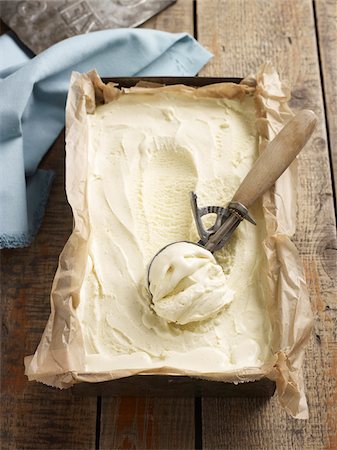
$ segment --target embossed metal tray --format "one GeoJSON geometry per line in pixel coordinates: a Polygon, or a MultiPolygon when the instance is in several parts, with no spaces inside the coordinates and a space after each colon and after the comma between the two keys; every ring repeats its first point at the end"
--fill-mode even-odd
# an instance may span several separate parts
{"type": "Polygon", "coordinates": [[[42,0],[36,1],[1,0],[0,5],[0,15],[2,19],[33,52],[38,53],[58,42],[69,37],[98,30],[132,27],[137,27],[175,2],[176,0],[72,0],[42,0]]]}

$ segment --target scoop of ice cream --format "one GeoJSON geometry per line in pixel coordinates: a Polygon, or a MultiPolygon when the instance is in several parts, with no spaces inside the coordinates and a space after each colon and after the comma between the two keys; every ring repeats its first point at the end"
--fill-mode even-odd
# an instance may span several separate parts
{"type": "Polygon", "coordinates": [[[158,315],[168,321],[177,323],[182,325],[206,319],[213,315],[233,300],[234,292],[226,285],[226,278],[221,267],[209,251],[195,244],[186,242],[177,242],[166,247],[153,260],[149,270],[149,288],[152,295],[153,308],[158,315]]]}

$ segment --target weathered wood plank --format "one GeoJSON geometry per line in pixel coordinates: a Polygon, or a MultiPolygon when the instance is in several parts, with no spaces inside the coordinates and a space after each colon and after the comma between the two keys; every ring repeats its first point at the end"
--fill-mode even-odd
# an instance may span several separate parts
{"type": "Polygon", "coordinates": [[[94,449],[96,428],[96,398],[74,398],[69,390],[61,391],[36,383],[29,383],[24,375],[23,357],[32,354],[39,342],[50,311],[49,298],[52,280],[58,261],[58,256],[71,230],[72,220],[70,209],[66,201],[64,189],[64,135],[62,134],[46,157],[43,166],[54,169],[56,175],[42,227],[34,243],[29,248],[2,251],[1,260],[2,284],[1,307],[2,324],[1,339],[1,449],[94,449]]]}
{"type": "MultiPolygon", "coordinates": [[[[102,396],[101,432],[100,443],[100,449],[108,449],[112,448],[125,449],[133,448],[142,449],[186,449],[194,448],[194,399],[186,399],[154,398],[150,399],[138,398],[124,398],[116,399],[102,396]]],[[[149,20],[143,27],[158,29],[171,32],[187,32],[193,35],[193,0],[179,0],[174,4],[157,16],[149,20]]]]}
{"type": "MultiPolygon", "coordinates": [[[[336,0],[314,0],[314,6],[316,14],[318,38],[318,44],[321,63],[322,76],[324,89],[325,104],[330,145],[331,158],[332,162],[335,194],[337,190],[337,90],[336,86],[337,74],[337,4],[336,0]]],[[[337,209],[337,200],[335,197],[335,206],[337,209]]]]}
{"type": "Polygon", "coordinates": [[[177,2],[161,13],[155,16],[142,25],[142,28],[148,28],[171,32],[185,32],[190,33],[192,36],[194,32],[193,25],[193,0],[177,0],[177,2]]]}
{"type": "Polygon", "coordinates": [[[294,240],[302,256],[315,317],[315,329],[306,355],[305,376],[311,418],[307,422],[296,421],[286,416],[275,400],[203,399],[203,448],[216,449],[225,448],[232,449],[308,449],[337,448],[337,435],[336,362],[337,356],[336,333],[337,300],[336,291],[336,233],[333,212],[332,188],[328,158],[327,140],[312,2],[308,0],[285,0],[281,2],[276,0],[198,0],[198,36],[201,43],[214,53],[215,57],[200,74],[207,76],[242,76],[255,71],[263,61],[272,60],[283,77],[287,77],[294,87],[292,105],[294,109],[311,108],[319,115],[320,125],[310,145],[300,157],[299,172],[299,205],[297,231],[294,240]]]}

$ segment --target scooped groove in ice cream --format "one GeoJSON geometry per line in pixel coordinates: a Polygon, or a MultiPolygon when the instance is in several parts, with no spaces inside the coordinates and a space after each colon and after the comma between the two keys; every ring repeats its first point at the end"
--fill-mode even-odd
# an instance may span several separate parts
{"type": "Polygon", "coordinates": [[[153,308],[158,315],[170,322],[174,322],[183,325],[191,322],[202,321],[214,315],[233,300],[234,292],[227,286],[226,277],[221,267],[217,262],[211,252],[194,243],[184,242],[176,242],[165,247],[153,260],[149,268],[149,289],[152,295],[153,308]]]}

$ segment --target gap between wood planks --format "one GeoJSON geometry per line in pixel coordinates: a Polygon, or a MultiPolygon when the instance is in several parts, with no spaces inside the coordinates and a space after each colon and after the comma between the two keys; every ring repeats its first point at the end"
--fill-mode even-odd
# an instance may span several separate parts
{"type": "Polygon", "coordinates": [[[101,396],[97,396],[96,416],[96,427],[95,446],[95,450],[100,450],[100,444],[101,424],[101,412],[102,398],[101,396]]]}
{"type": "Polygon", "coordinates": [[[198,396],[195,400],[194,420],[195,432],[195,450],[202,450],[202,398],[198,396]]]}
{"type": "Polygon", "coordinates": [[[327,113],[327,98],[324,81],[325,81],[323,68],[322,65],[321,47],[319,37],[318,20],[317,18],[316,1],[312,0],[312,5],[314,18],[314,22],[316,43],[318,61],[320,77],[321,82],[322,98],[324,113],[324,117],[326,125],[326,132],[328,152],[328,158],[330,170],[333,200],[334,212],[337,220],[337,205],[336,190],[334,176],[333,158],[332,151],[333,151],[330,136],[330,132],[329,119],[327,113]]]}
{"type": "Polygon", "coordinates": [[[193,0],[193,34],[195,39],[197,40],[198,38],[198,30],[197,13],[197,0],[193,0]]]}

